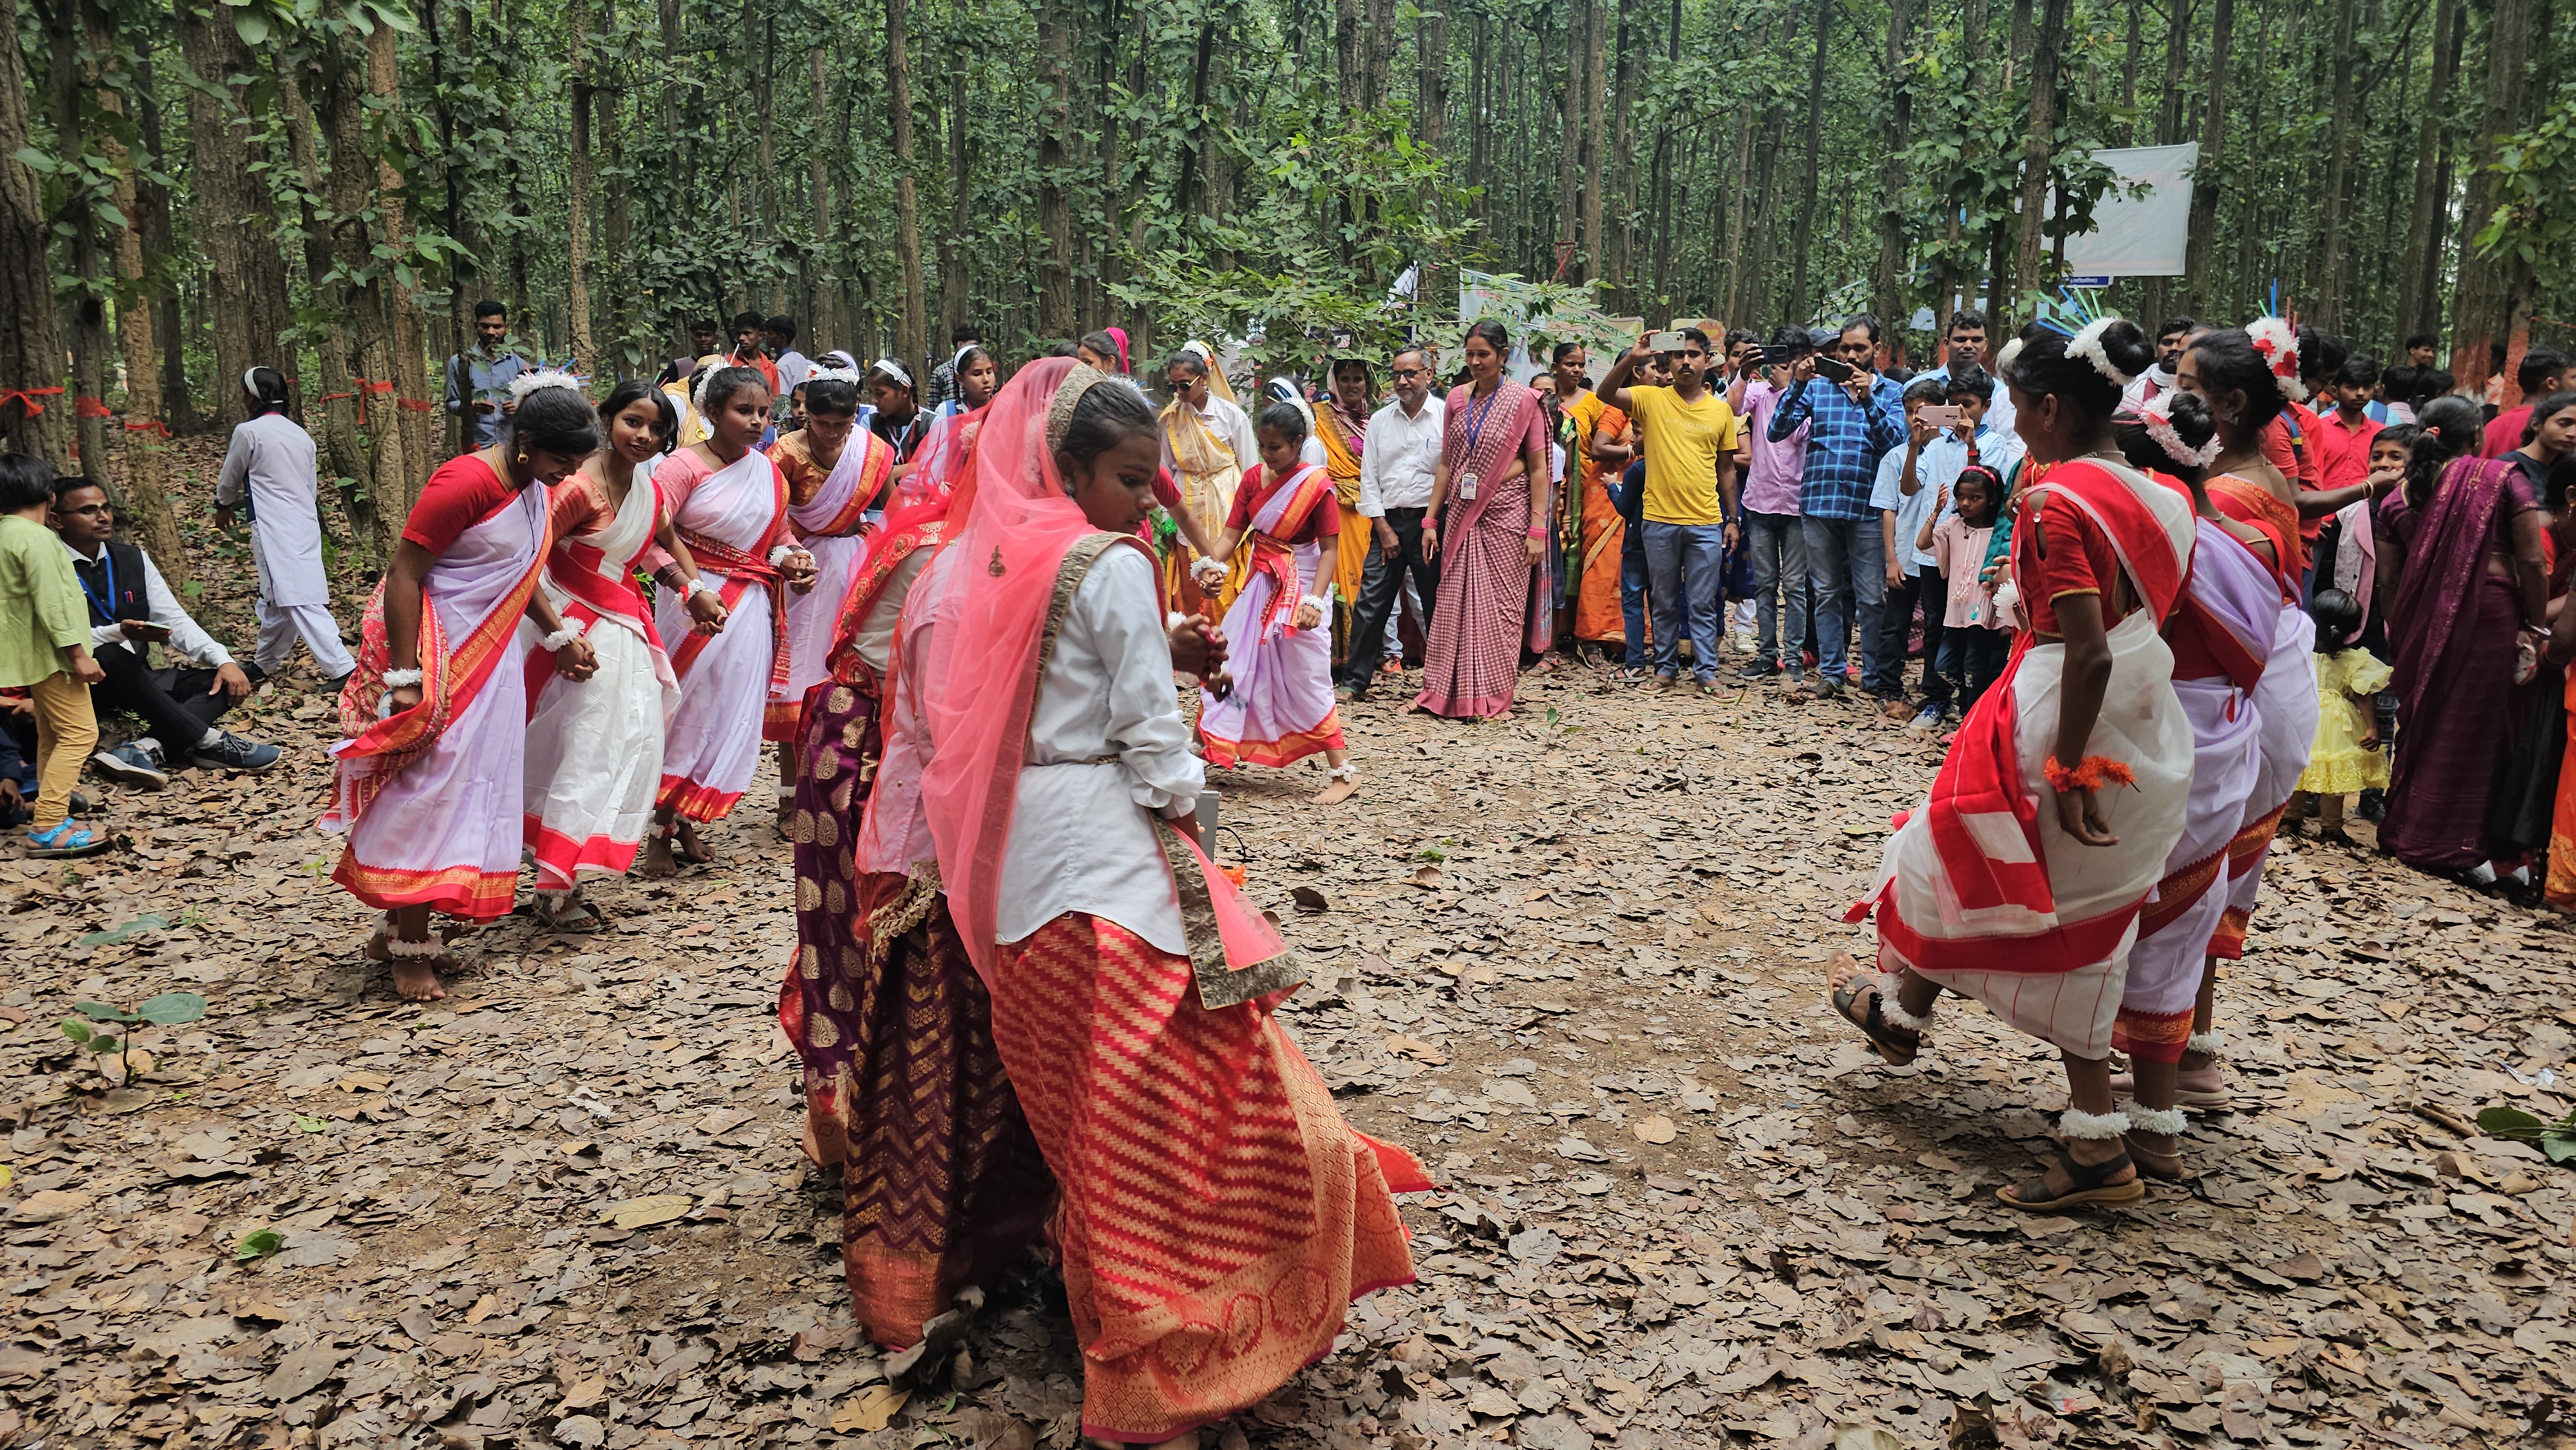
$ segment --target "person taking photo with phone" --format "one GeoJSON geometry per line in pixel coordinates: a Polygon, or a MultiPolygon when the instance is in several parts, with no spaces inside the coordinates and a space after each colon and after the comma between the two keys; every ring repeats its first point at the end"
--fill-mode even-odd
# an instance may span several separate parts
{"type": "Polygon", "coordinates": [[[1881,522],[1869,505],[1880,458],[1906,440],[1901,408],[1902,387],[1875,371],[1881,324],[1875,316],[1863,312],[1847,319],[1832,353],[1814,353],[1793,363],[1788,393],[1771,416],[1765,435],[1776,444],[1806,425],[1809,431],[1800,502],[1807,565],[1814,592],[1819,697],[1836,698],[1846,689],[1852,633],[1857,625],[1865,658],[1874,649],[1884,592],[1881,522]]]}
{"type": "Polygon", "coordinates": [[[251,692],[256,681],[182,609],[148,554],[136,545],[113,541],[114,515],[103,487],[85,478],[58,480],[51,521],[68,553],[88,611],[91,652],[105,676],[89,693],[99,714],[126,710],[144,719],[150,732],[90,757],[99,772],[124,784],[166,785],[170,759],[184,756],[200,766],[242,773],[264,773],[281,759],[278,746],[230,734],[214,723],[251,692]],[[186,668],[153,670],[145,654],[153,642],[192,663],[186,668]]]}
{"type": "Polygon", "coordinates": [[[1724,398],[1709,387],[1706,375],[1713,361],[1707,333],[1696,327],[1641,338],[1608,372],[1599,391],[1605,402],[1637,421],[1647,467],[1642,514],[1658,688],[1672,688],[1679,676],[1678,644],[1685,631],[1692,642],[1694,679],[1702,692],[1715,691],[1723,606],[1721,567],[1723,553],[1735,545],[1737,419],[1724,398]],[[1638,370],[1658,351],[1668,355],[1674,379],[1668,388],[1633,382],[1638,370]]]}

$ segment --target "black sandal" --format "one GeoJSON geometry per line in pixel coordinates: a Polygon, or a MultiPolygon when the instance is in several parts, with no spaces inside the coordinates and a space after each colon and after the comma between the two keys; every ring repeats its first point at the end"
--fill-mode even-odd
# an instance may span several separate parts
{"type": "Polygon", "coordinates": [[[1837,1011],[1846,1021],[1859,1028],[1885,1062],[1900,1067],[1911,1065],[1919,1055],[1922,1044],[1921,1033],[1914,1033],[1910,1043],[1883,1019],[1882,1000],[1876,982],[1864,974],[1857,974],[1831,995],[1837,1011]],[[1863,988],[1872,992],[1869,1008],[1865,1016],[1855,1016],[1852,1010],[1863,988]]]}
{"type": "Polygon", "coordinates": [[[2005,1205],[2026,1212],[2051,1212],[2082,1205],[2116,1206],[2137,1202],[2145,1196],[2145,1184],[2138,1176],[2117,1184],[2108,1181],[2114,1173],[2136,1166],[2124,1146],[2123,1152],[2098,1164],[2081,1164],[2061,1150],[2057,1155],[2057,1164],[2067,1175],[2072,1186],[2065,1194],[2050,1198],[2051,1191],[2044,1174],[1995,1191],[1997,1199],[2005,1205]]]}

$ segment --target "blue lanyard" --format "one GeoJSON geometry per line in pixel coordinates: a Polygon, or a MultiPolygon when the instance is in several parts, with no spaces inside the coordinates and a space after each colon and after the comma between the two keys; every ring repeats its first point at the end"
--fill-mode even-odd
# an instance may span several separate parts
{"type": "Polygon", "coordinates": [[[102,601],[98,593],[90,589],[88,582],[75,569],[75,577],[93,607],[98,613],[102,624],[117,624],[114,605],[118,594],[112,555],[103,545],[98,562],[104,571],[107,590],[106,600],[102,601]]]}
{"type": "Polygon", "coordinates": [[[1504,382],[1498,381],[1493,391],[1487,395],[1482,405],[1477,409],[1467,427],[1467,436],[1462,464],[1472,459],[1485,420],[1495,402],[1499,398],[1504,382]]]}

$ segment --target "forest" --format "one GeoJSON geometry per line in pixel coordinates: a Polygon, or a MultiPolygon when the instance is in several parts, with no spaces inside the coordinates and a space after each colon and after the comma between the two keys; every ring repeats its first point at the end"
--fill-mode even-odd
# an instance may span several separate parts
{"type": "MultiPolygon", "coordinates": [[[[1364,350],[1451,315],[1461,270],[1514,275],[1542,305],[1767,327],[1867,309],[1897,320],[2046,291],[2108,181],[2097,148],[2199,142],[2186,275],[2117,282],[2107,302],[2133,315],[2243,319],[2276,304],[2387,358],[2406,333],[2442,331],[2454,372],[2483,377],[2489,338],[2572,343],[2564,242],[2576,218],[2576,82],[2548,0],[867,0],[0,0],[0,380],[0,436],[66,463],[117,448],[148,536],[162,518],[159,440],[237,421],[245,367],[286,370],[363,536],[400,511],[451,440],[437,382],[481,297],[508,303],[520,349],[602,376],[658,368],[692,319],[756,307],[797,317],[801,348],[933,360],[969,319],[1012,361],[1083,328],[1123,324],[1148,358],[1197,333],[1259,334],[1286,348],[1345,332],[1364,350]]],[[[1932,334],[1899,329],[1891,342],[1923,358],[1932,334]]]]}

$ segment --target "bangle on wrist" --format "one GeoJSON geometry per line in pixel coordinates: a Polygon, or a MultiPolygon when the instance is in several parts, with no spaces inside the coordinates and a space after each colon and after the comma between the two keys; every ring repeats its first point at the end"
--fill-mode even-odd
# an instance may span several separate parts
{"type": "Polygon", "coordinates": [[[382,672],[381,681],[388,690],[423,685],[426,673],[420,668],[406,669],[388,669],[382,672]]]}
{"type": "Polygon", "coordinates": [[[580,620],[566,620],[561,628],[543,636],[539,642],[539,647],[548,651],[559,651],[585,633],[585,625],[580,620]]]}

